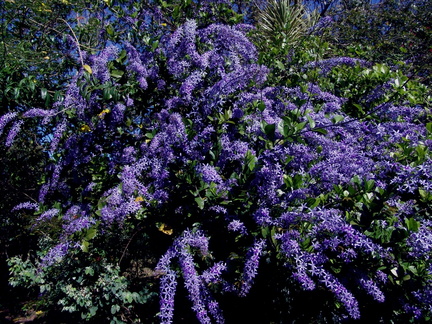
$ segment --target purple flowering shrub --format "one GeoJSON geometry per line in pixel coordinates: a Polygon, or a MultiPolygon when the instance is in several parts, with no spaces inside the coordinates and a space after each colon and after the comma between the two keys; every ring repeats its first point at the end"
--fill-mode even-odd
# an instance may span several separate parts
{"type": "MultiPolygon", "coordinates": [[[[430,149],[432,132],[429,111],[417,103],[380,101],[360,84],[361,95],[372,103],[373,114],[362,115],[349,110],[354,99],[331,87],[332,79],[342,64],[368,75],[368,63],[344,58],[306,64],[301,74],[319,67],[323,69],[315,83],[310,80],[293,85],[272,83],[272,67],[259,64],[257,50],[245,35],[247,27],[213,24],[201,29],[192,19],[170,34],[162,36],[156,46],[148,47],[126,42],[115,44],[96,54],[83,56],[90,69],[82,69],[72,78],[61,101],[56,102],[49,112],[30,110],[23,114],[8,114],[0,118],[6,144],[11,145],[19,127],[25,127],[26,118],[42,118],[53,129],[46,149],[50,159],[37,204],[25,203],[15,208],[35,210],[34,229],[50,236],[41,236],[39,253],[35,263],[36,270],[45,280],[43,293],[50,303],[60,303],[65,311],[80,311],[85,319],[105,319],[112,314],[118,320],[133,321],[134,316],[169,324],[183,311],[177,304],[180,295],[200,323],[223,323],[243,314],[232,314],[233,306],[226,301],[246,300],[253,304],[265,298],[262,320],[286,321],[290,319],[342,321],[348,319],[428,319],[431,314],[431,262],[430,203],[432,199],[430,149]],[[295,309],[296,300],[316,296],[322,302],[309,318],[304,308],[295,309]],[[145,315],[133,311],[133,304],[154,302],[157,291],[159,310],[145,315]],[[108,275],[117,279],[108,294],[103,288],[108,275]],[[82,293],[77,305],[72,305],[78,290],[82,293]],[[137,274],[131,274],[138,263],[137,274]]],[[[356,88],[355,84],[344,85],[344,89],[356,88]]],[[[256,310],[249,317],[258,319],[256,310]]]]}

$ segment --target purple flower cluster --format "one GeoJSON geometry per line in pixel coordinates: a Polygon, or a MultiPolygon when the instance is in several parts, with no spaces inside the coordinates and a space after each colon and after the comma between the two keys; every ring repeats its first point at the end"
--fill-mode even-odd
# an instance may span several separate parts
{"type": "Polygon", "coordinates": [[[67,127],[67,121],[68,120],[64,119],[58,123],[54,132],[50,145],[50,149],[51,153],[55,152],[63,134],[66,131],[67,127]]]}
{"type": "Polygon", "coordinates": [[[129,43],[125,43],[125,48],[127,52],[129,62],[128,66],[128,70],[131,74],[136,73],[136,78],[139,83],[140,87],[145,91],[148,87],[148,77],[152,75],[156,72],[152,66],[152,61],[153,61],[152,57],[149,53],[141,55],[133,45],[129,43]]]}
{"type": "Polygon", "coordinates": [[[432,245],[432,232],[431,230],[432,226],[432,222],[429,220],[425,220],[421,225],[418,231],[411,233],[407,240],[407,244],[411,249],[409,255],[417,259],[424,259],[429,260],[431,259],[432,245]]]}
{"type": "Polygon", "coordinates": [[[193,304],[192,308],[195,312],[200,323],[212,323],[211,316],[216,323],[225,323],[217,302],[212,297],[211,291],[208,288],[208,283],[218,281],[221,274],[227,267],[222,263],[217,263],[212,267],[199,275],[196,269],[195,263],[190,248],[197,249],[203,257],[208,256],[208,239],[199,231],[194,231],[187,230],[174,243],[174,244],[160,260],[156,269],[165,273],[161,279],[161,293],[162,297],[160,302],[161,308],[160,317],[163,323],[171,323],[173,316],[174,297],[175,291],[175,274],[170,268],[171,263],[174,258],[178,260],[184,280],[185,286],[189,294],[189,298],[193,304]]]}
{"type": "Polygon", "coordinates": [[[379,289],[374,281],[370,279],[362,279],[364,278],[360,279],[360,284],[367,292],[369,294],[376,300],[380,302],[384,302],[385,298],[382,291],[379,289]]]}
{"type": "Polygon", "coordinates": [[[246,255],[246,260],[242,277],[242,285],[239,292],[239,296],[246,296],[251,288],[253,283],[253,281],[256,276],[258,272],[258,267],[260,258],[263,252],[263,250],[266,244],[264,239],[262,239],[256,242],[255,242],[253,246],[251,247],[246,255]]]}
{"type": "Polygon", "coordinates": [[[46,211],[44,212],[37,218],[36,223],[38,223],[44,221],[48,221],[52,219],[54,217],[59,213],[59,210],[55,208],[53,208],[46,211]]]}
{"type": "Polygon", "coordinates": [[[47,254],[43,256],[40,262],[42,267],[47,267],[51,266],[56,263],[59,262],[66,256],[70,249],[71,249],[79,247],[79,244],[75,242],[67,241],[58,244],[49,250],[47,254]]]}
{"type": "Polygon", "coordinates": [[[13,143],[14,140],[20,131],[22,126],[24,122],[23,120],[19,120],[15,122],[14,122],[7,136],[5,144],[8,147],[10,147],[13,143]]]}
{"type": "Polygon", "coordinates": [[[49,117],[54,115],[52,114],[56,113],[52,110],[48,110],[37,108],[33,108],[28,110],[24,113],[23,113],[22,117],[26,118],[43,117],[49,117]]]}
{"type": "Polygon", "coordinates": [[[242,235],[247,235],[248,233],[247,229],[243,222],[242,222],[238,220],[231,220],[227,227],[228,231],[237,232],[238,232],[242,235]]]}
{"type": "Polygon", "coordinates": [[[332,17],[328,16],[324,16],[326,17],[322,17],[314,26],[310,28],[309,32],[314,34],[317,35],[323,34],[322,33],[325,28],[327,28],[332,25],[333,21],[334,22],[332,17]]]}
{"type": "Polygon", "coordinates": [[[12,210],[13,211],[24,209],[28,209],[36,211],[40,210],[39,209],[39,204],[34,202],[23,202],[25,203],[21,203],[14,207],[12,210]]]}
{"type": "Polygon", "coordinates": [[[352,67],[358,65],[365,67],[372,65],[370,63],[364,60],[348,57],[335,57],[337,58],[332,58],[320,61],[313,62],[309,63],[304,66],[304,69],[313,69],[318,68],[322,71],[319,72],[324,76],[328,74],[334,67],[342,65],[346,65],[352,67]]]}
{"type": "Polygon", "coordinates": [[[108,69],[107,63],[111,60],[116,59],[120,51],[119,47],[112,45],[102,50],[101,52],[96,55],[93,55],[88,58],[90,65],[92,69],[92,74],[97,78],[98,78],[101,83],[104,83],[111,79],[110,73],[108,69]]]}
{"type": "Polygon", "coordinates": [[[161,278],[160,283],[160,312],[159,317],[162,323],[172,323],[173,318],[174,314],[174,299],[177,285],[176,272],[172,270],[168,270],[161,278]]]}
{"type": "Polygon", "coordinates": [[[264,67],[250,63],[256,60],[257,56],[256,50],[249,40],[245,37],[244,32],[236,28],[217,24],[211,25],[204,29],[199,30],[195,21],[189,20],[171,35],[164,49],[164,53],[168,58],[167,65],[169,71],[179,84],[178,95],[170,98],[166,102],[170,109],[179,108],[185,105],[191,105],[192,99],[197,111],[193,113],[206,115],[218,108],[223,104],[225,97],[246,87],[252,80],[258,84],[262,84],[265,80],[268,69],[264,67]],[[203,43],[206,50],[200,50],[197,46],[197,42],[203,43]]]}
{"type": "Polygon", "coordinates": [[[220,175],[216,169],[213,166],[206,164],[202,165],[197,166],[197,170],[201,175],[204,182],[209,183],[209,184],[213,182],[217,184],[221,183],[222,179],[220,175]]]}
{"type": "Polygon", "coordinates": [[[56,109],[60,110],[66,109],[75,110],[78,117],[83,118],[87,107],[87,103],[81,94],[78,84],[78,74],[73,79],[73,81],[69,84],[65,94],[65,98],[62,102],[58,102],[54,105],[58,108],[56,109]]]}
{"type": "MultiPolygon", "coordinates": [[[[310,290],[315,289],[316,285],[315,278],[336,295],[334,296],[343,303],[352,318],[360,318],[358,302],[354,296],[342,283],[337,277],[329,272],[324,265],[328,263],[331,255],[334,260],[339,259],[341,263],[349,264],[368,255],[372,257],[379,255],[386,259],[387,255],[386,251],[363,234],[345,222],[338,210],[322,210],[283,213],[278,221],[280,226],[288,229],[285,233],[276,235],[281,243],[282,249],[288,259],[290,267],[293,267],[293,276],[301,285],[303,289],[310,290]],[[310,241],[310,250],[305,251],[301,247],[305,245],[305,240],[310,241]]],[[[359,284],[377,301],[384,301],[384,296],[382,292],[371,279],[362,279],[359,284]]]]}
{"type": "Polygon", "coordinates": [[[0,135],[2,134],[4,129],[7,124],[16,118],[18,114],[15,112],[10,112],[0,117],[0,135]]]}

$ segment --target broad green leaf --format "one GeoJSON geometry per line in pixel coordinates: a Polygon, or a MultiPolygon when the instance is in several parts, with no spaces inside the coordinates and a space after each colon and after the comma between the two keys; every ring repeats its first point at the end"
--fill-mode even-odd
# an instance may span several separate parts
{"type": "Polygon", "coordinates": [[[87,229],[85,237],[86,240],[88,241],[92,239],[96,236],[97,232],[97,228],[96,227],[92,227],[88,229],[87,229]]]}
{"type": "Polygon", "coordinates": [[[344,116],[342,115],[334,115],[332,119],[334,123],[338,123],[344,120],[344,116]]]}
{"type": "Polygon", "coordinates": [[[82,251],[87,253],[88,252],[89,242],[85,240],[83,240],[81,244],[81,249],[82,251]]]}
{"type": "Polygon", "coordinates": [[[204,199],[200,197],[196,197],[195,200],[196,204],[197,203],[199,208],[202,209],[204,208],[205,201],[204,199]]]}
{"type": "Polygon", "coordinates": [[[311,129],[315,128],[315,124],[316,125],[314,120],[308,115],[306,116],[309,122],[309,125],[311,129]]]}
{"type": "Polygon", "coordinates": [[[420,227],[420,222],[416,221],[415,219],[411,217],[412,218],[406,218],[405,221],[406,226],[409,231],[417,232],[420,227]]]}
{"type": "Polygon", "coordinates": [[[110,73],[112,77],[120,79],[118,78],[120,78],[124,75],[124,71],[120,70],[112,70],[110,73]]]}

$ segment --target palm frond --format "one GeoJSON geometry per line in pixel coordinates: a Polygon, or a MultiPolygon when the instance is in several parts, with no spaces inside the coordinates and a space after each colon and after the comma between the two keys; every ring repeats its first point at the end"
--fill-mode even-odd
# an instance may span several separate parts
{"type": "Polygon", "coordinates": [[[261,36],[260,38],[272,41],[278,40],[283,46],[295,44],[309,29],[317,21],[317,12],[308,13],[307,9],[301,4],[295,5],[291,5],[289,0],[268,0],[264,7],[258,10],[257,21],[258,32],[261,36]]]}

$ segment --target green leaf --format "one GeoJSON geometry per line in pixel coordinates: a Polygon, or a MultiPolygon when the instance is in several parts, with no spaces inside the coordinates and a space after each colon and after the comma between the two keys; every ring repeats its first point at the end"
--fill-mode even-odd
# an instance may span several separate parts
{"type": "Polygon", "coordinates": [[[419,193],[422,199],[421,200],[425,202],[426,202],[430,200],[431,200],[432,196],[429,192],[423,189],[419,189],[419,193]]]}
{"type": "Polygon", "coordinates": [[[110,73],[112,77],[119,79],[124,75],[124,71],[120,70],[112,70],[110,73]]]}
{"type": "Polygon", "coordinates": [[[314,128],[313,131],[319,133],[324,134],[322,135],[327,135],[328,132],[326,132],[328,131],[322,128],[314,128]]]}
{"type": "Polygon", "coordinates": [[[252,171],[254,170],[257,160],[257,157],[254,155],[249,151],[248,151],[245,156],[246,162],[247,165],[249,170],[252,171]]]}
{"type": "Polygon", "coordinates": [[[308,119],[310,128],[312,129],[315,128],[315,124],[316,125],[314,120],[308,115],[305,117],[308,119]]]}
{"type": "Polygon", "coordinates": [[[261,234],[263,238],[267,238],[270,234],[271,232],[269,227],[262,227],[261,230],[261,234]]]}
{"type": "Polygon", "coordinates": [[[281,61],[277,60],[275,63],[277,67],[281,70],[285,70],[285,66],[284,65],[281,61]]]}
{"type": "Polygon", "coordinates": [[[103,99],[106,100],[110,100],[113,96],[113,90],[110,88],[104,88],[103,91],[103,99]]]}
{"type": "Polygon", "coordinates": [[[275,124],[268,124],[264,127],[264,131],[266,135],[270,136],[274,135],[275,130],[276,126],[275,124]]]}
{"type": "Polygon", "coordinates": [[[416,221],[414,218],[406,218],[405,221],[406,226],[409,231],[417,232],[420,226],[420,222],[416,221]]]}
{"type": "Polygon", "coordinates": [[[344,116],[342,115],[334,115],[332,119],[334,123],[338,123],[344,120],[344,116]]]}
{"type": "Polygon", "coordinates": [[[81,246],[80,246],[82,251],[87,253],[88,252],[89,242],[85,240],[83,240],[81,246]]]}
{"type": "Polygon", "coordinates": [[[89,309],[91,316],[92,316],[96,315],[97,309],[98,311],[98,307],[97,306],[93,306],[89,309]]]}
{"type": "Polygon", "coordinates": [[[373,188],[375,184],[375,181],[371,179],[372,180],[367,180],[365,183],[365,190],[367,191],[371,191],[373,188]]]}
{"type": "Polygon", "coordinates": [[[159,43],[159,41],[157,40],[153,42],[152,45],[152,49],[153,51],[158,47],[159,43]]]}
{"type": "Polygon", "coordinates": [[[133,296],[131,292],[127,292],[124,297],[124,298],[128,303],[132,303],[133,299],[133,296]]]}
{"type": "Polygon", "coordinates": [[[114,34],[114,29],[112,25],[108,25],[106,28],[107,33],[111,36],[115,35],[114,34]]]}
{"type": "Polygon", "coordinates": [[[18,99],[20,95],[21,90],[19,90],[21,89],[17,87],[15,88],[14,89],[13,94],[15,99],[18,99]]]}
{"type": "Polygon", "coordinates": [[[46,99],[48,92],[46,88],[41,88],[41,97],[44,101],[46,99]]]}
{"type": "Polygon", "coordinates": [[[200,197],[196,197],[195,200],[196,204],[197,203],[199,208],[202,209],[204,208],[205,201],[206,200],[200,197]]]}
{"type": "Polygon", "coordinates": [[[94,269],[91,267],[89,266],[85,268],[85,274],[87,274],[91,276],[95,275],[94,274],[94,269]]]}
{"type": "Polygon", "coordinates": [[[97,228],[96,227],[92,227],[88,229],[87,229],[85,237],[85,240],[89,241],[90,240],[94,238],[96,236],[97,232],[97,228]]]}
{"type": "Polygon", "coordinates": [[[111,310],[111,314],[115,314],[120,310],[120,306],[118,305],[112,305],[111,310]]]}
{"type": "Polygon", "coordinates": [[[301,131],[303,128],[304,130],[304,128],[307,123],[308,122],[302,122],[295,125],[295,127],[296,131],[301,131]]]}

